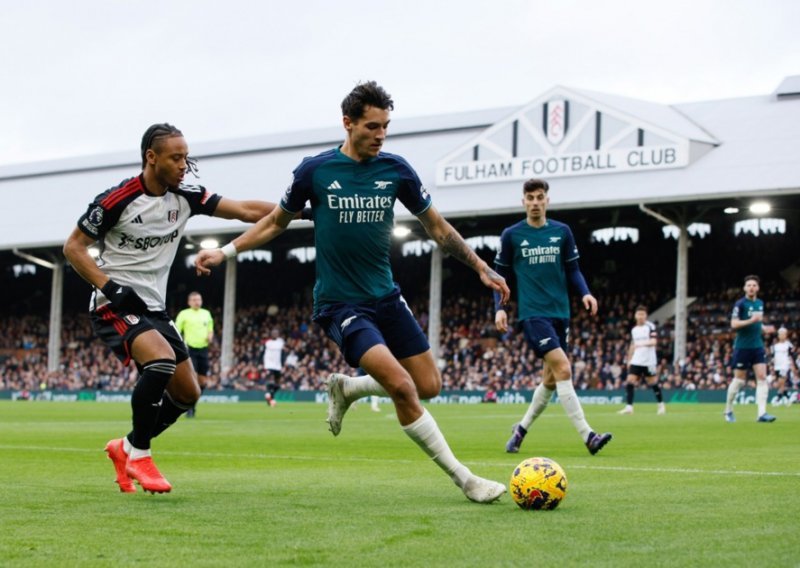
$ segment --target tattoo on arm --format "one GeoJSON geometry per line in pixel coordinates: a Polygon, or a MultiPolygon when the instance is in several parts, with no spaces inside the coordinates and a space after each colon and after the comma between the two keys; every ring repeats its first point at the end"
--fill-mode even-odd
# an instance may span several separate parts
{"type": "Polygon", "coordinates": [[[477,265],[479,258],[471,248],[467,244],[458,232],[451,228],[441,239],[439,243],[443,251],[449,254],[466,265],[474,268],[477,265]]]}
{"type": "Polygon", "coordinates": [[[492,280],[502,280],[503,278],[494,270],[490,267],[488,265],[485,271],[488,277],[492,280]]]}

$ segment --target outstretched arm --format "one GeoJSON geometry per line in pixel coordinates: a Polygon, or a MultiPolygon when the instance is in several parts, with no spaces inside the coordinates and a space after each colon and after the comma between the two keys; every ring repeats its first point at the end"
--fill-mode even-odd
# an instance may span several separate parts
{"type": "Polygon", "coordinates": [[[508,301],[510,293],[505,279],[501,276],[476,254],[466,243],[461,235],[438,212],[432,205],[418,216],[428,235],[440,246],[442,250],[476,271],[484,285],[499,293],[503,304],[508,301]]]}
{"type": "Polygon", "coordinates": [[[275,207],[270,214],[262,218],[245,232],[223,247],[215,249],[200,251],[195,260],[196,271],[198,275],[209,275],[211,267],[219,265],[227,258],[232,258],[239,252],[256,248],[272,240],[284,231],[295,215],[286,211],[279,207],[275,207]]]}
{"type": "Polygon", "coordinates": [[[214,216],[226,219],[236,219],[248,223],[255,223],[270,214],[277,206],[275,203],[255,200],[248,200],[240,201],[222,197],[220,200],[214,212],[214,216]]]}

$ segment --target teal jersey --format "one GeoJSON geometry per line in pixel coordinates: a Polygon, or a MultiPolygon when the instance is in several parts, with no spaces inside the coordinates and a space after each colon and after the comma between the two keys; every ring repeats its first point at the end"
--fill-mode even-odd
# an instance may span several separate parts
{"type": "Polygon", "coordinates": [[[565,267],[567,262],[576,261],[579,256],[572,232],[566,224],[548,219],[541,228],[532,227],[524,220],[505,229],[501,235],[501,247],[495,259],[496,265],[504,271],[513,270],[516,280],[518,311],[518,320],[524,320],[532,317],[569,318],[570,312],[568,281],[565,267]]]}
{"type": "Polygon", "coordinates": [[[395,287],[390,262],[391,237],[394,224],[394,206],[397,199],[414,215],[420,215],[430,207],[432,201],[416,173],[404,159],[396,155],[381,152],[377,157],[361,162],[351,159],[336,148],[305,160],[295,169],[293,180],[279,206],[289,213],[298,213],[310,200],[315,229],[316,263],[316,281],[314,289],[315,313],[323,306],[335,303],[353,304],[374,301],[392,293],[395,287]]]}
{"type": "MultiPolygon", "coordinates": [[[[737,330],[734,342],[734,349],[746,349],[763,348],[764,344],[762,332],[762,322],[755,322],[737,330]]],[[[764,303],[761,299],[750,300],[744,297],[735,302],[731,317],[732,319],[745,320],[749,319],[756,312],[764,313],[764,303]]]]}

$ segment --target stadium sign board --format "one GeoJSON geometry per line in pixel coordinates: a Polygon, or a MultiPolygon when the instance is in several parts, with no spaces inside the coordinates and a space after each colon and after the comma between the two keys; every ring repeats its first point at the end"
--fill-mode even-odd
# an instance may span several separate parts
{"type": "Polygon", "coordinates": [[[629,113],[623,108],[615,108],[592,99],[580,92],[557,87],[487,129],[440,160],[436,166],[436,185],[440,187],[522,180],[534,177],[548,178],[622,173],[687,167],[690,162],[690,140],[670,130],[669,125],[660,125],[629,113]]]}

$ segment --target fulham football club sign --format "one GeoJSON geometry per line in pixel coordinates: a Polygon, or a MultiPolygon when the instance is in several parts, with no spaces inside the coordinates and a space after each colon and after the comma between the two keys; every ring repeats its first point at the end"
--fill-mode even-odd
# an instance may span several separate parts
{"type": "MultiPolygon", "coordinates": [[[[699,130],[695,124],[688,124],[688,119],[669,106],[556,87],[447,155],[436,165],[436,186],[445,186],[522,180],[534,177],[559,177],[625,173],[685,167],[689,164],[691,139],[682,133],[699,130]]],[[[699,142],[715,144],[714,140],[705,139],[699,142]]]]}

